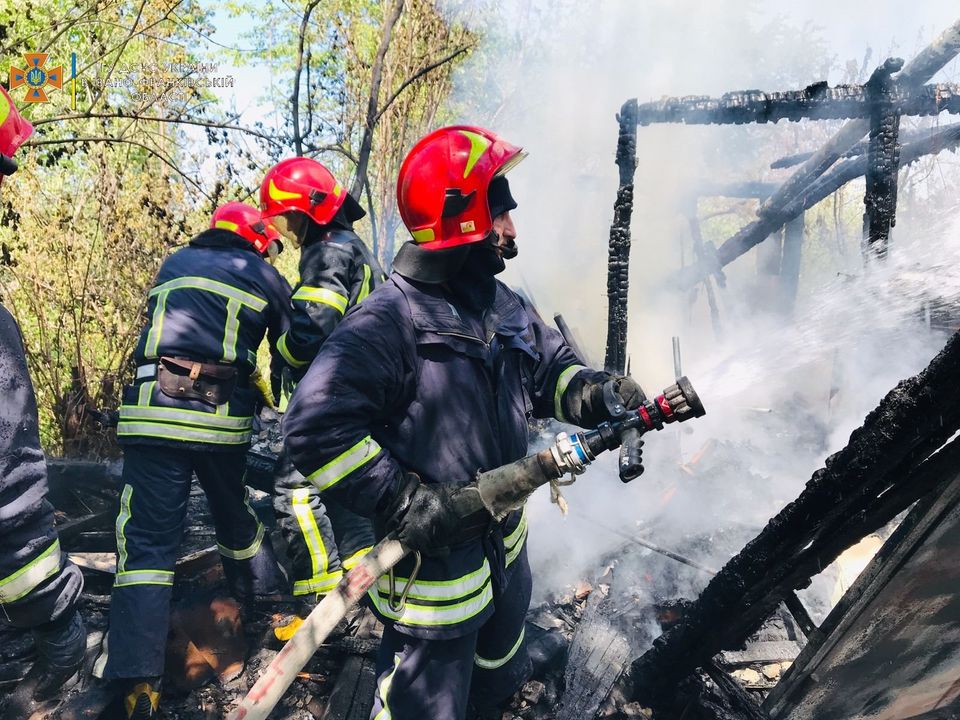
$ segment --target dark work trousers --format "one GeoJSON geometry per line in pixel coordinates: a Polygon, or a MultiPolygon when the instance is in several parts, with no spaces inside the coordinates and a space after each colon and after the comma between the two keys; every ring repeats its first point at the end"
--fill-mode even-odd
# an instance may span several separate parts
{"type": "Polygon", "coordinates": [[[347,510],[338,504],[321,499],[318,490],[298,472],[284,452],[279,461],[279,468],[275,478],[274,509],[278,524],[288,545],[287,553],[290,560],[294,595],[304,596],[324,594],[336,587],[344,570],[348,570],[375,544],[372,522],[347,510]]]}
{"type": "Polygon", "coordinates": [[[223,566],[231,590],[241,601],[259,595],[287,593],[287,583],[274,555],[270,539],[249,504],[243,479],[246,465],[245,450],[208,452],[165,446],[126,444],[124,448],[123,487],[117,524],[117,574],[112,593],[105,679],[150,678],[162,675],[169,621],[174,569],[182,536],[192,478],[194,472],[205,492],[213,519],[223,566]]]}
{"type": "Polygon", "coordinates": [[[509,570],[505,587],[494,596],[495,612],[478,630],[456,638],[443,640],[424,640],[399,633],[391,623],[386,623],[377,659],[378,683],[371,718],[382,720],[464,720],[469,700],[478,708],[495,708],[511,697],[528,678],[531,670],[523,633],[525,619],[531,596],[532,580],[525,547],[509,570]]]}

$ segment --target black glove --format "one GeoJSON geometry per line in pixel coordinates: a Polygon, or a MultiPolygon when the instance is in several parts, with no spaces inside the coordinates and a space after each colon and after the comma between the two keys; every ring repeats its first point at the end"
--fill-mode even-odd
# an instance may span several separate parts
{"type": "Polygon", "coordinates": [[[386,532],[394,532],[401,543],[411,550],[431,554],[443,554],[449,546],[455,542],[459,521],[450,499],[458,487],[445,484],[423,484],[415,474],[409,473],[402,478],[399,491],[380,517],[386,532]]]}
{"type": "Polygon", "coordinates": [[[612,419],[604,394],[604,387],[611,381],[617,398],[627,410],[634,410],[646,401],[646,396],[641,387],[629,376],[621,376],[602,371],[581,371],[571,381],[563,398],[565,417],[572,422],[585,428],[594,428],[601,423],[612,419]]]}

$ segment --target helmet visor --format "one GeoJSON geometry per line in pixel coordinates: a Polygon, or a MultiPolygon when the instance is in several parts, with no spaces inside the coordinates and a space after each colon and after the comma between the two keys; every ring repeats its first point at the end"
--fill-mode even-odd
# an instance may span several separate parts
{"type": "Polygon", "coordinates": [[[302,243],[302,239],[307,227],[307,222],[306,217],[301,213],[295,212],[281,214],[271,218],[271,222],[278,232],[285,238],[291,241],[295,246],[299,247],[302,243]]]}

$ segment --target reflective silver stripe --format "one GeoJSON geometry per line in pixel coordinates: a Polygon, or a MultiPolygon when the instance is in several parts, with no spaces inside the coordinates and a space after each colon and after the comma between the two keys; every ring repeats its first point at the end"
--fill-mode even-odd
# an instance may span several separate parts
{"type": "MultiPolygon", "coordinates": [[[[408,594],[408,598],[436,601],[456,601],[473,594],[489,581],[491,576],[489,561],[485,558],[480,569],[454,580],[444,581],[415,581],[412,585],[408,594]]],[[[390,592],[389,579],[381,577],[378,581],[377,588],[383,596],[390,592]]],[[[395,583],[397,587],[406,587],[409,578],[395,577],[395,583]]]]}
{"type": "Polygon", "coordinates": [[[277,349],[286,362],[295,368],[299,368],[308,365],[310,361],[302,361],[295,358],[287,347],[287,333],[284,333],[278,340],[277,345],[277,349]]]}
{"type": "Polygon", "coordinates": [[[161,337],[165,308],[168,292],[163,292],[155,293],[151,291],[151,295],[156,294],[157,298],[156,305],[151,320],[151,326],[146,340],[144,353],[146,358],[156,358],[161,337]]]}
{"type": "Polygon", "coordinates": [[[454,605],[430,606],[419,605],[408,600],[401,613],[397,613],[390,609],[387,603],[375,591],[368,594],[378,613],[384,617],[404,624],[419,626],[433,626],[452,625],[466,621],[483,611],[493,599],[491,582],[487,582],[482,592],[471,598],[454,605]]]}
{"type": "Polygon", "coordinates": [[[218,544],[219,553],[223,556],[235,560],[247,560],[255,556],[260,549],[263,539],[265,530],[263,525],[258,523],[256,535],[250,545],[245,548],[238,550],[231,549],[219,543],[218,544]]]}
{"type": "Polygon", "coordinates": [[[125,484],[120,499],[120,511],[117,517],[116,524],[116,534],[118,553],[117,572],[124,571],[127,558],[125,531],[125,526],[132,516],[130,505],[133,491],[133,487],[129,484],[125,484]]]}
{"type": "Polygon", "coordinates": [[[268,304],[267,300],[260,297],[224,283],[207,278],[195,276],[186,276],[171,280],[155,287],[149,292],[149,296],[164,294],[176,289],[198,289],[214,293],[236,301],[258,312],[262,311],[268,304]]]}
{"type": "Polygon", "coordinates": [[[328,555],[318,526],[310,504],[310,487],[294,488],[292,495],[292,507],[305,541],[311,560],[313,577],[325,575],[328,567],[328,555]]]}
{"type": "Polygon", "coordinates": [[[141,365],[137,367],[135,376],[137,380],[155,378],[157,373],[157,368],[156,364],[152,363],[150,364],[141,365]]]}
{"type": "Polygon", "coordinates": [[[135,571],[118,572],[114,583],[114,587],[122,587],[136,585],[154,585],[173,586],[174,571],[161,570],[133,570],[135,571]]]}
{"type": "Polygon", "coordinates": [[[570,382],[577,373],[588,368],[581,365],[573,365],[566,368],[559,376],[557,382],[554,397],[554,415],[556,419],[562,422],[568,422],[563,415],[562,408],[562,398],[570,382]]]}
{"type": "Polygon", "coordinates": [[[501,667],[511,660],[521,646],[524,638],[525,628],[522,627],[518,638],[513,646],[506,655],[500,658],[492,659],[483,658],[476,653],[474,661],[477,666],[483,669],[490,670],[496,669],[501,667]]]}
{"type": "Polygon", "coordinates": [[[27,595],[42,582],[57,573],[61,567],[60,560],[60,547],[59,540],[55,540],[41,554],[18,570],[4,578],[0,579],[0,603],[11,603],[27,595]]]}
{"type": "Polygon", "coordinates": [[[133,420],[148,420],[160,422],[172,422],[183,423],[203,427],[210,427],[224,429],[232,429],[240,431],[252,428],[253,422],[252,416],[242,417],[235,417],[222,414],[220,408],[226,408],[226,404],[222,404],[215,412],[209,412],[186,410],[156,406],[122,405],[120,409],[121,422],[133,420]]]}
{"type": "Polygon", "coordinates": [[[295,581],[293,588],[293,595],[298,596],[322,593],[327,593],[334,589],[340,582],[342,578],[342,570],[337,570],[331,573],[327,573],[305,580],[295,581]]]}
{"type": "Polygon", "coordinates": [[[307,302],[315,302],[325,304],[334,308],[341,314],[345,313],[349,302],[348,298],[339,293],[325,288],[305,286],[301,286],[292,295],[292,300],[301,300],[307,302]]]}
{"type": "Polygon", "coordinates": [[[149,381],[141,384],[138,394],[138,406],[149,406],[153,394],[153,390],[156,384],[156,381],[149,381]]]}
{"type": "Polygon", "coordinates": [[[237,357],[236,347],[237,343],[239,328],[239,313],[242,306],[240,302],[234,299],[230,299],[227,304],[227,311],[225,326],[223,344],[223,355],[222,360],[225,362],[233,362],[237,357]]]}
{"type": "Polygon", "coordinates": [[[355,445],[319,469],[310,474],[306,479],[313,483],[321,491],[332,486],[351,473],[372,460],[380,453],[381,447],[370,436],[366,436],[355,445]]]}
{"type": "Polygon", "coordinates": [[[212,430],[155,422],[141,422],[125,421],[121,420],[118,426],[117,435],[121,437],[132,436],[139,436],[227,445],[237,445],[249,443],[251,431],[247,430],[236,432],[221,430],[212,430]]]}

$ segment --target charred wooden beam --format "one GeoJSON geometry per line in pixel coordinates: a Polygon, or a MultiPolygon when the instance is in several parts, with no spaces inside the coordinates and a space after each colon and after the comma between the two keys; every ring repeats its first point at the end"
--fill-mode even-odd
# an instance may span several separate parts
{"type": "MultiPolygon", "coordinates": [[[[847,123],[788,179],[761,207],[758,214],[763,216],[777,213],[779,209],[798,195],[837,161],[846,152],[869,132],[869,121],[864,118],[858,118],[847,123]]],[[[896,80],[902,89],[907,90],[917,87],[928,81],[960,52],[960,19],[911,60],[897,76],[896,80]]]]}
{"type": "Polygon", "coordinates": [[[891,74],[902,69],[902,61],[889,60],[876,70],[866,86],[871,106],[868,160],[866,179],[864,226],[865,253],[881,258],[886,257],[892,228],[895,224],[898,186],[898,175],[901,149],[899,144],[900,110],[896,102],[897,88],[891,74]]]}
{"type": "Polygon", "coordinates": [[[618,115],[619,131],[616,160],[619,171],[619,185],[614,211],[614,219],[610,229],[608,275],[608,323],[605,362],[606,369],[621,373],[625,372],[628,317],[629,262],[631,235],[630,226],[633,208],[634,179],[637,162],[636,142],[637,132],[636,112],[638,103],[634,99],[626,102],[618,115]]]}
{"type": "Polygon", "coordinates": [[[851,436],[848,446],[828,459],[807,484],[804,492],[771,520],[761,533],[719,571],[681,620],[654,643],[653,647],[632,663],[628,681],[636,699],[649,706],[664,702],[677,684],[721,650],[739,648],[791,592],[807,585],[811,578],[864,535],[873,532],[943,482],[945,475],[955,476],[960,459],[960,439],[935,452],[960,428],[960,334],[954,336],[923,372],[898,384],[851,436]]]}
{"type": "MultiPolygon", "coordinates": [[[[667,123],[680,123],[689,125],[775,123],[781,120],[798,121],[807,119],[818,120],[871,118],[873,111],[873,97],[868,85],[839,85],[831,88],[824,81],[796,91],[770,92],[750,90],[727,93],[718,98],[703,96],[675,97],[638,105],[637,120],[640,125],[667,123]]],[[[896,89],[891,93],[890,100],[905,116],[935,116],[943,112],[960,113],[960,84],[945,83],[912,89],[896,89]]]]}
{"type": "MultiPolygon", "coordinates": [[[[783,156],[770,164],[770,169],[785,169],[801,164],[813,156],[814,152],[806,152],[783,156]]],[[[900,133],[900,139],[902,143],[912,142],[925,139],[936,131],[930,128],[900,133]]],[[[841,156],[845,158],[850,158],[865,155],[869,152],[869,139],[857,143],[841,156]]],[[[777,184],[769,183],[775,190],[777,184]]],[[[773,194],[772,190],[766,196],[773,194]]]]}
{"type": "MultiPolygon", "coordinates": [[[[705,242],[706,260],[683,269],[670,280],[670,285],[688,289],[741,256],[804,211],[810,209],[849,182],[866,174],[869,162],[865,155],[840,162],[834,169],[810,185],[797,197],[779,208],[775,213],[763,216],[743,228],[717,248],[705,242]]],[[[929,155],[933,155],[946,150],[955,150],[960,144],[960,124],[955,124],[920,141],[904,145],[901,150],[900,163],[901,168],[929,155]]]]}

